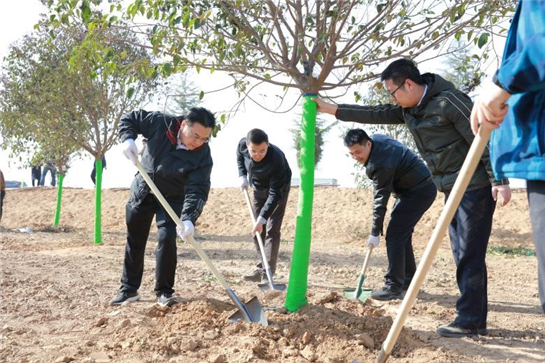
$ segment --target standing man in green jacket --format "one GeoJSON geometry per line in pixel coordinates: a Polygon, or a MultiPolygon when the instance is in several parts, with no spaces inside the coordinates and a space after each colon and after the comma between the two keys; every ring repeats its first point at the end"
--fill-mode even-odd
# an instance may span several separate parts
{"type": "MultiPolygon", "coordinates": [[[[432,173],[432,178],[438,190],[443,192],[447,200],[474,138],[470,123],[470,117],[473,104],[469,97],[437,74],[427,73],[421,75],[414,62],[406,59],[400,59],[391,63],[381,74],[381,78],[394,104],[388,104],[375,106],[341,105],[330,104],[319,99],[315,99],[318,105],[318,111],[335,115],[339,120],[370,124],[406,124],[414,138],[420,153],[432,173]]],[[[485,259],[498,192],[502,195],[504,205],[510,200],[510,189],[507,180],[496,180],[491,169],[488,151],[486,149],[449,227],[451,246],[456,266],[456,274],[460,295],[456,305],[458,316],[451,324],[441,326],[437,331],[441,336],[452,337],[472,336],[487,333],[487,272],[485,259]]]]}

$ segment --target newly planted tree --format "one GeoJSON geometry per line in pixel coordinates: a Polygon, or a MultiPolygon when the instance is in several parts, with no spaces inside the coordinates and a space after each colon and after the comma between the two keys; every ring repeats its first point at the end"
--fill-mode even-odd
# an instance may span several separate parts
{"type": "MultiPolygon", "coordinates": [[[[12,140],[11,145],[20,145],[23,149],[29,142],[33,142],[48,150],[54,147],[61,151],[47,154],[52,156],[69,155],[68,151],[83,150],[94,156],[98,173],[96,181],[95,233],[94,242],[101,243],[101,158],[117,141],[117,125],[122,114],[137,107],[150,98],[156,85],[152,77],[143,73],[151,60],[145,49],[138,45],[138,39],[124,27],[109,28],[101,33],[101,38],[89,38],[86,30],[81,23],[74,23],[67,27],[54,32],[43,23],[34,32],[12,46],[2,71],[3,88],[0,93],[2,128],[2,134],[5,140],[12,140]],[[93,42],[106,43],[105,39],[111,40],[108,50],[109,64],[101,63],[85,52],[82,44],[93,42]],[[123,40],[115,43],[116,38],[123,40]]],[[[17,153],[20,148],[11,149],[17,153]]]]}

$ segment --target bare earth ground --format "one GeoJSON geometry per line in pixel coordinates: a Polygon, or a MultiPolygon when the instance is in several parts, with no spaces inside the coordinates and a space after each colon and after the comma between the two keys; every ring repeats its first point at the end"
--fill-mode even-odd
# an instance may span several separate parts
{"type": "MultiPolygon", "coordinates": [[[[49,188],[9,190],[5,200],[0,247],[0,362],[7,362],[333,362],[373,362],[387,334],[400,303],[348,300],[342,297],[342,288],[355,287],[363,258],[362,242],[367,236],[371,219],[371,194],[365,190],[316,188],[308,297],[309,304],[295,313],[282,312],[284,293],[262,293],[255,284],[242,281],[240,276],[251,270],[255,262],[255,254],[249,233],[250,223],[242,195],[236,189],[213,189],[197,229],[197,240],[242,300],[257,296],[266,310],[269,326],[231,322],[227,319],[236,309],[225,292],[188,244],[179,243],[176,291],[182,302],[172,308],[160,309],[154,304],[155,232],[150,236],[140,302],[118,307],[107,305],[119,288],[124,246],[124,208],[129,190],[106,190],[103,195],[103,245],[93,245],[94,192],[89,190],[64,189],[60,232],[50,230],[56,201],[56,190],[49,188]],[[26,227],[32,228],[33,232],[19,232],[26,227]]],[[[543,362],[545,358],[545,315],[539,313],[537,291],[537,263],[534,256],[488,254],[489,288],[489,337],[450,339],[438,337],[434,332],[438,325],[451,322],[455,315],[456,287],[453,261],[446,237],[389,361],[395,362],[543,362]]],[[[497,209],[491,246],[533,248],[525,193],[518,192],[509,206],[497,209]]],[[[283,230],[278,282],[288,282],[298,191],[293,189],[283,230]]],[[[417,227],[414,236],[415,254],[421,255],[442,209],[444,197],[440,196],[417,227]]],[[[373,253],[365,282],[365,287],[380,288],[387,263],[384,241],[373,253]]]]}

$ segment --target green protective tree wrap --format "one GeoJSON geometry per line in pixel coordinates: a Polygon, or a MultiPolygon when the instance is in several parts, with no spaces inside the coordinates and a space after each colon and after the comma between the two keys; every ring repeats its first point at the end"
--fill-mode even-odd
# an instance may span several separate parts
{"type": "Polygon", "coordinates": [[[58,227],[60,219],[61,203],[62,199],[62,195],[63,183],[64,175],[59,173],[58,175],[57,194],[57,200],[55,216],[54,220],[53,227],[58,227]]]}
{"type": "Polygon", "coordinates": [[[303,101],[302,128],[300,166],[300,187],[294,244],[288,288],[286,296],[285,307],[289,311],[294,312],[308,303],[306,294],[307,290],[309,260],[310,254],[313,198],[314,191],[315,149],[315,132],[317,105],[312,99],[316,94],[303,94],[303,101]]]}
{"type": "Polygon", "coordinates": [[[101,231],[101,200],[102,168],[102,160],[98,158],[95,162],[96,168],[96,177],[95,182],[96,180],[95,197],[95,219],[94,240],[94,244],[102,244],[101,231]]]}

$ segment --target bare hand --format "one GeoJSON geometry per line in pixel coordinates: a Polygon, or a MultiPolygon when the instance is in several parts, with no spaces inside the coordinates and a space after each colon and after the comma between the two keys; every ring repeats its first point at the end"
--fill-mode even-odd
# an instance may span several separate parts
{"type": "Polygon", "coordinates": [[[511,199],[511,189],[509,185],[500,185],[498,186],[493,186],[492,189],[492,195],[494,200],[497,201],[498,195],[498,193],[501,197],[501,199],[500,206],[504,206],[508,204],[511,199]]]}
{"type": "Polygon", "coordinates": [[[508,107],[505,103],[511,95],[503,89],[492,83],[490,83],[476,100],[471,113],[471,125],[473,133],[476,135],[480,126],[490,129],[498,129],[508,111],[508,107]]]}
{"type": "Polygon", "coordinates": [[[335,104],[328,103],[318,98],[313,98],[311,99],[317,103],[317,111],[320,112],[335,115],[338,108],[339,107],[335,104]]]}

